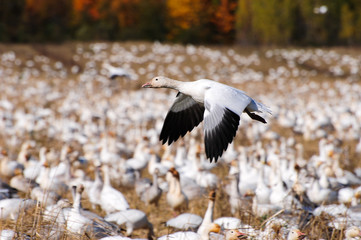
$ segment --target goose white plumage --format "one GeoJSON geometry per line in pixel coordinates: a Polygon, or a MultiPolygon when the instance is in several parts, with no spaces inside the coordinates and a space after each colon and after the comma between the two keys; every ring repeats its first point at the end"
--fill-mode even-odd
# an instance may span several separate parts
{"type": "Polygon", "coordinates": [[[201,234],[197,232],[197,233],[189,231],[183,231],[177,232],[159,237],[158,240],[166,240],[170,239],[183,240],[209,240],[209,233],[213,232],[214,233],[219,233],[221,229],[219,225],[214,223],[213,223],[208,226],[207,231],[202,232],[201,234]]]}
{"type": "Polygon", "coordinates": [[[117,78],[118,77],[125,77],[130,79],[131,77],[131,76],[128,71],[127,71],[123,68],[119,67],[115,67],[111,65],[110,64],[105,62],[104,64],[103,62],[103,66],[109,73],[109,78],[113,80],[117,78]]]}
{"type": "Polygon", "coordinates": [[[166,197],[167,203],[171,206],[173,210],[179,210],[183,208],[188,208],[188,199],[187,197],[182,190],[182,188],[180,182],[180,178],[179,173],[175,168],[171,168],[167,173],[166,178],[169,185],[169,189],[167,194],[166,197]]]}
{"type": "Polygon", "coordinates": [[[153,184],[143,192],[142,193],[140,197],[142,201],[146,203],[146,205],[152,204],[153,203],[157,206],[158,206],[158,202],[160,198],[162,193],[162,189],[158,186],[158,176],[159,172],[157,168],[153,174],[153,184]]]}
{"type": "Polygon", "coordinates": [[[306,234],[302,232],[298,229],[292,229],[289,233],[287,237],[287,240],[297,240],[302,239],[306,237],[306,234]]]}
{"type": "Polygon", "coordinates": [[[100,204],[102,209],[108,214],[118,211],[121,211],[129,209],[129,205],[126,199],[122,193],[116,189],[111,186],[109,175],[109,167],[105,164],[106,165],[102,165],[102,167],[104,174],[104,182],[100,197],[100,204]]]}
{"type": "MultiPolygon", "coordinates": [[[[203,218],[203,220],[197,231],[197,233],[201,235],[206,237],[201,239],[207,240],[209,239],[208,237],[209,229],[216,223],[213,223],[213,216],[215,201],[216,196],[216,192],[213,190],[211,190],[209,194],[209,198],[208,205],[207,209],[203,218]]],[[[218,224],[217,225],[220,227],[218,224]]]]}
{"type": "Polygon", "coordinates": [[[145,213],[143,211],[136,209],[129,209],[127,210],[121,211],[109,214],[105,218],[106,221],[113,222],[119,225],[121,225],[125,224],[126,228],[126,235],[129,236],[132,234],[133,230],[140,229],[149,229],[148,236],[150,238],[155,235],[154,234],[153,229],[153,225],[149,222],[147,217],[145,213]]]}
{"type": "Polygon", "coordinates": [[[345,233],[345,239],[347,240],[356,239],[360,239],[361,237],[361,229],[359,227],[355,226],[352,226],[348,228],[345,233]]]}
{"type": "Polygon", "coordinates": [[[241,225],[241,220],[237,218],[233,217],[221,217],[214,220],[214,224],[215,223],[221,226],[222,229],[236,229],[241,228],[242,224],[241,225]]]}
{"type": "Polygon", "coordinates": [[[235,136],[237,131],[240,119],[240,115],[245,112],[253,119],[265,123],[267,122],[260,116],[252,112],[266,112],[271,113],[271,110],[266,106],[258,102],[250,97],[244,92],[235,88],[207,79],[203,79],[192,82],[182,82],[161,76],[157,76],[141,87],[146,88],[168,88],[178,90],[177,97],[166,117],[160,136],[160,140],[164,143],[170,144],[175,141],[181,136],[183,137],[186,133],[196,127],[204,118],[205,146],[206,157],[212,162],[214,158],[216,162],[222,155],[235,136]]]}
{"type": "Polygon", "coordinates": [[[0,200],[0,219],[9,219],[14,220],[16,221],[19,215],[28,209],[29,209],[36,206],[36,201],[29,199],[21,199],[18,198],[14,199],[6,199],[0,200]]]}
{"type": "Polygon", "coordinates": [[[14,238],[16,234],[16,232],[12,230],[8,229],[3,229],[5,230],[1,230],[0,233],[0,240],[10,240],[14,239],[14,238]]]}
{"type": "Polygon", "coordinates": [[[100,174],[101,168],[102,167],[98,166],[95,169],[95,179],[94,181],[89,188],[87,194],[88,192],[88,197],[93,209],[95,209],[97,205],[101,205],[101,192],[104,184],[101,178],[101,172],[100,174]]]}
{"type": "Polygon", "coordinates": [[[202,222],[203,220],[203,218],[198,215],[190,213],[183,213],[179,215],[178,216],[168,220],[166,223],[166,226],[175,228],[183,230],[197,229],[202,222]]]}

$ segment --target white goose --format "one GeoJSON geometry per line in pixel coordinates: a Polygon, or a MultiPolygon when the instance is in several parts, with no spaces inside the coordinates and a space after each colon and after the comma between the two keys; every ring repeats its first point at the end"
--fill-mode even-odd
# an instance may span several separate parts
{"type": "Polygon", "coordinates": [[[209,194],[209,198],[208,205],[207,209],[203,218],[203,220],[197,231],[198,234],[205,237],[202,237],[203,240],[207,240],[209,239],[208,234],[210,231],[209,229],[213,228],[213,219],[214,206],[215,204],[216,193],[213,189],[209,194]]]}
{"type": "Polygon", "coordinates": [[[111,212],[121,211],[129,209],[129,205],[126,199],[122,193],[116,189],[111,186],[109,175],[109,168],[105,163],[102,167],[104,175],[104,182],[100,197],[100,204],[102,209],[108,214],[113,213],[111,212]]]}
{"type": "Polygon", "coordinates": [[[361,231],[360,227],[354,226],[347,228],[347,229],[345,233],[345,239],[347,240],[356,239],[360,239],[361,237],[361,231]]]}
{"type": "Polygon", "coordinates": [[[153,184],[143,192],[142,193],[140,197],[140,199],[148,205],[154,203],[156,207],[162,194],[162,189],[159,187],[158,182],[158,176],[159,172],[158,169],[155,169],[155,171],[153,174],[153,184]]]}
{"type": "Polygon", "coordinates": [[[88,196],[88,198],[91,204],[93,209],[96,209],[96,206],[101,204],[101,192],[104,184],[102,180],[100,170],[101,172],[101,168],[102,167],[98,166],[96,167],[95,168],[95,179],[92,183],[87,192],[88,196]]]}
{"type": "Polygon", "coordinates": [[[298,240],[302,239],[306,237],[306,234],[302,232],[298,229],[292,229],[287,236],[287,240],[298,240]]]}
{"type": "Polygon", "coordinates": [[[16,161],[14,160],[10,160],[8,156],[8,154],[4,149],[1,153],[2,156],[0,156],[0,174],[3,176],[7,177],[11,177],[15,176],[17,171],[22,171],[24,168],[24,166],[16,161]]]}
{"type": "Polygon", "coordinates": [[[26,199],[14,198],[12,199],[4,199],[0,200],[0,219],[4,220],[7,219],[15,220],[16,221],[18,219],[19,215],[24,214],[24,212],[36,206],[36,201],[35,201],[31,199],[26,199]]]}
{"type": "Polygon", "coordinates": [[[188,131],[190,131],[204,119],[205,147],[206,155],[211,161],[217,161],[222,155],[223,151],[227,149],[228,144],[232,142],[238,128],[241,113],[245,112],[253,119],[265,123],[267,122],[253,111],[261,112],[264,111],[270,113],[272,112],[268,107],[256,101],[240,90],[211,80],[203,79],[192,82],[182,82],[161,76],[157,76],[141,87],[146,88],[171,88],[179,91],[176,99],[167,115],[160,135],[160,139],[164,143],[170,144],[175,141],[181,136],[183,137],[188,131]]]}
{"type": "Polygon", "coordinates": [[[179,173],[175,168],[171,168],[167,173],[166,177],[169,187],[168,193],[167,193],[166,197],[167,203],[171,206],[173,210],[180,210],[183,208],[188,208],[188,199],[182,190],[182,188],[180,182],[180,178],[179,173]]]}
{"type": "Polygon", "coordinates": [[[120,226],[121,225],[125,224],[126,228],[126,235],[129,236],[133,233],[134,230],[141,229],[148,229],[148,238],[150,239],[154,236],[153,227],[153,226],[149,221],[146,215],[143,211],[136,209],[129,209],[127,210],[121,211],[109,214],[110,215],[105,216],[105,220],[111,222],[113,222],[120,226]]]}
{"type": "Polygon", "coordinates": [[[104,64],[103,62],[103,68],[105,68],[109,73],[109,78],[113,80],[117,78],[118,77],[125,77],[131,79],[131,75],[123,68],[119,67],[115,67],[111,65],[110,64],[105,62],[104,64]]]}
{"type": "Polygon", "coordinates": [[[203,220],[203,218],[198,215],[190,213],[183,213],[179,215],[171,219],[170,219],[166,222],[166,226],[168,227],[172,227],[177,229],[186,230],[192,230],[197,229],[202,222],[203,220]]]}

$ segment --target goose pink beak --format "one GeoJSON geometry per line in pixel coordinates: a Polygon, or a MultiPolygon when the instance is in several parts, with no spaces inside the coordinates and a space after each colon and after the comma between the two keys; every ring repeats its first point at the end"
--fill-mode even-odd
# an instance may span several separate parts
{"type": "Polygon", "coordinates": [[[153,85],[149,82],[144,84],[143,83],[142,88],[151,88],[152,86],[153,85]]]}
{"type": "Polygon", "coordinates": [[[306,237],[307,235],[304,233],[300,231],[297,232],[298,236],[298,239],[302,239],[306,237]]]}
{"type": "Polygon", "coordinates": [[[237,231],[237,238],[239,239],[243,239],[247,238],[247,234],[243,233],[239,231],[237,231]]]}

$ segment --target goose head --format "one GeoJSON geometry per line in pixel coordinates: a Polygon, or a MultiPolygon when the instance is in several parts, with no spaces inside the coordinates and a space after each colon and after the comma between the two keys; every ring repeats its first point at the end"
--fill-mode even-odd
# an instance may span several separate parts
{"type": "Polygon", "coordinates": [[[227,230],[225,235],[225,239],[228,240],[246,239],[248,238],[247,234],[243,233],[236,229],[230,229],[232,230],[227,230]]]}
{"type": "Polygon", "coordinates": [[[158,76],[153,78],[152,79],[151,81],[146,83],[143,86],[142,84],[142,88],[162,88],[167,86],[171,80],[171,79],[162,76],[158,76]]]}
{"type": "Polygon", "coordinates": [[[221,229],[221,226],[215,223],[211,223],[210,225],[209,232],[220,233],[221,229]]]}
{"type": "Polygon", "coordinates": [[[306,234],[302,232],[298,229],[294,229],[290,231],[287,238],[289,240],[298,240],[302,239],[306,237],[306,234]]]}
{"type": "Polygon", "coordinates": [[[180,178],[179,173],[176,169],[172,167],[173,168],[171,168],[167,171],[170,172],[173,177],[179,180],[180,178]]]}
{"type": "Polygon", "coordinates": [[[356,226],[351,226],[353,227],[350,227],[346,230],[345,235],[346,235],[346,239],[353,239],[357,237],[361,237],[361,230],[360,228],[356,226]]]}

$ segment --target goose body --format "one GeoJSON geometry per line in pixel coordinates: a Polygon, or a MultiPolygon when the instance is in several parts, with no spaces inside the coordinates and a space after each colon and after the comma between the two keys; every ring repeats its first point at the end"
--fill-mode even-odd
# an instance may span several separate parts
{"type": "Polygon", "coordinates": [[[157,168],[156,170],[153,174],[153,184],[142,193],[140,198],[146,205],[154,203],[157,207],[158,206],[158,202],[160,198],[162,193],[162,189],[158,186],[158,176],[159,172],[157,168]]]}
{"type": "Polygon", "coordinates": [[[221,230],[219,225],[213,223],[208,227],[207,231],[201,233],[197,232],[197,233],[189,231],[183,231],[177,232],[159,237],[158,240],[166,240],[170,239],[185,240],[209,240],[209,233],[219,233],[220,231],[221,230]]]}
{"type": "Polygon", "coordinates": [[[24,211],[31,208],[36,206],[36,201],[29,199],[21,199],[18,198],[14,199],[6,199],[0,200],[0,219],[6,220],[5,219],[17,220],[19,215],[20,214],[24,211]]]}
{"type": "Polygon", "coordinates": [[[131,77],[131,76],[128,71],[127,71],[123,68],[119,67],[115,67],[111,65],[108,63],[103,63],[103,67],[108,70],[109,74],[109,78],[113,80],[117,78],[118,77],[125,77],[130,79],[131,77]]]}
{"type": "Polygon", "coordinates": [[[126,228],[126,235],[129,236],[133,233],[134,230],[141,229],[148,229],[148,237],[152,237],[154,235],[153,230],[153,226],[149,221],[146,215],[143,211],[136,209],[127,209],[127,210],[115,212],[107,215],[104,220],[115,223],[120,226],[121,225],[125,224],[126,228]]]}
{"type": "Polygon", "coordinates": [[[103,165],[102,167],[104,174],[104,182],[100,195],[100,204],[102,209],[108,214],[118,211],[123,211],[129,209],[129,205],[126,199],[122,193],[116,189],[111,186],[109,175],[109,168],[107,165],[103,165]]]}
{"type": "Polygon", "coordinates": [[[168,220],[166,223],[166,226],[175,228],[183,230],[196,229],[197,229],[202,222],[203,220],[203,218],[198,215],[190,213],[183,213],[179,215],[178,216],[168,220]]]}
{"type": "Polygon", "coordinates": [[[253,119],[261,122],[266,123],[264,119],[252,112],[266,112],[271,113],[270,109],[261,103],[257,102],[242,91],[224,84],[207,79],[203,79],[192,82],[182,82],[161,76],[157,76],[141,87],[146,88],[171,88],[179,91],[176,99],[166,117],[160,136],[160,140],[164,143],[170,144],[175,141],[181,136],[183,137],[188,131],[190,131],[204,120],[205,146],[206,155],[211,161],[218,160],[236,135],[240,119],[240,115],[245,112],[253,119]]]}
{"type": "Polygon", "coordinates": [[[167,172],[166,178],[169,185],[169,188],[166,197],[167,203],[171,206],[173,210],[180,210],[183,208],[188,208],[188,199],[187,197],[182,190],[182,188],[180,182],[180,178],[179,173],[176,169],[172,168],[167,172]]]}
{"type": "Polygon", "coordinates": [[[361,230],[360,228],[356,226],[354,226],[347,228],[347,229],[345,233],[345,238],[346,240],[351,239],[357,239],[361,238],[361,230]]]}
{"type": "Polygon", "coordinates": [[[0,240],[10,240],[14,239],[14,238],[16,234],[13,230],[7,229],[3,229],[5,230],[1,230],[0,235],[0,240]]]}

